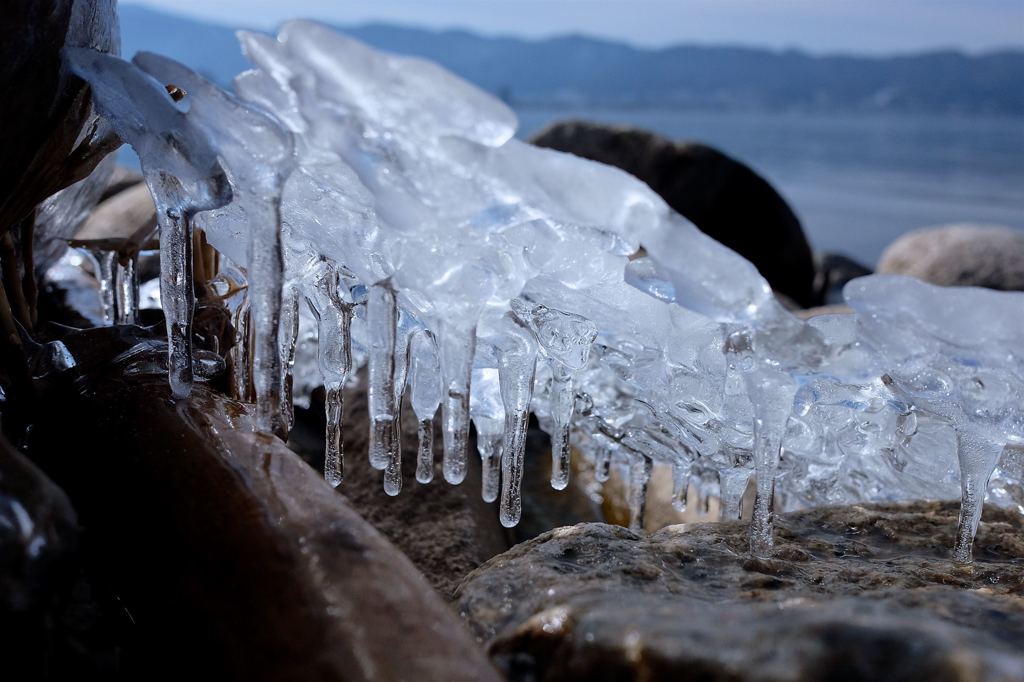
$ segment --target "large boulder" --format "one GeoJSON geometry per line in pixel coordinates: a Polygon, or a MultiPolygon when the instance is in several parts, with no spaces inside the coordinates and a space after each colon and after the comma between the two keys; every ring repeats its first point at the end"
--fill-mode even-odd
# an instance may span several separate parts
{"type": "Polygon", "coordinates": [[[815,269],[811,250],[797,217],[785,201],[767,181],[744,164],[709,146],[690,142],[677,142],[644,130],[579,121],[568,121],[555,124],[531,138],[532,143],[619,167],[645,182],[674,209],[686,217],[705,233],[741,254],[755,265],[772,287],[806,308],[819,302],[815,290],[815,269]]]}
{"type": "Polygon", "coordinates": [[[1024,669],[1024,518],[1012,510],[987,509],[978,536],[973,567],[957,567],[948,556],[958,515],[955,502],[825,508],[777,516],[777,549],[774,559],[751,559],[747,547],[747,525],[739,522],[675,525],[649,535],[599,523],[556,529],[498,556],[469,576],[456,593],[461,614],[512,680],[674,679],[727,680],[861,679],[880,680],[1017,680],[1024,669]]]}
{"type": "Polygon", "coordinates": [[[964,224],[919,229],[905,234],[891,244],[883,253],[877,267],[879,273],[909,275],[937,285],[954,286],[977,286],[1006,291],[1024,291],[1024,232],[1003,227],[964,224]]]}

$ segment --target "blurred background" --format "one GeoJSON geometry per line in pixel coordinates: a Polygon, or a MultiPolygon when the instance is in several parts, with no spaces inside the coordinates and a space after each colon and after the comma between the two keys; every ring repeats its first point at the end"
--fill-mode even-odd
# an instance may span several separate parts
{"type": "MultiPolygon", "coordinates": [[[[325,21],[379,48],[428,57],[507,101],[520,116],[520,136],[527,139],[558,120],[578,119],[643,128],[674,140],[703,142],[746,164],[778,190],[796,214],[815,253],[841,253],[872,268],[895,237],[916,228],[957,223],[1000,225],[1024,233],[1024,0],[835,0],[775,0],[458,0],[346,2],[331,0],[153,0],[125,1],[120,6],[124,56],[143,48],[172,56],[224,84],[246,67],[232,32],[239,27],[271,31],[283,20],[297,16],[325,21]]],[[[756,231],[760,205],[753,202],[745,229],[756,231]]]]}

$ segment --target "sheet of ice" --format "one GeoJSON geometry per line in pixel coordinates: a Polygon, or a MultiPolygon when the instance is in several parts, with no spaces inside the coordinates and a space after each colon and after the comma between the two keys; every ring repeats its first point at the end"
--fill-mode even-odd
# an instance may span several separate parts
{"type": "MultiPolygon", "coordinates": [[[[396,420],[405,393],[420,424],[416,479],[425,483],[433,476],[433,418],[440,405],[445,480],[457,484],[465,478],[471,421],[484,467],[484,498],[499,500],[499,518],[508,527],[520,519],[526,426],[531,411],[553,436],[552,486],[566,487],[572,449],[585,453],[603,480],[614,465],[630,471],[632,524],[641,526],[647,481],[655,464],[672,466],[678,505],[704,505],[718,496],[725,516],[735,516],[750,477],[757,486],[750,550],[762,556],[772,552],[772,508],[942,494],[955,479],[958,459],[964,511],[955,558],[967,562],[980,504],[1002,448],[1021,444],[1022,294],[941,290],[900,280],[869,278],[851,283],[846,294],[857,314],[802,321],[785,311],[751,263],[699,232],[642,183],[620,170],[514,140],[515,118],[503,103],[427,62],[380,53],[314,23],[289,22],[276,37],[240,33],[244,52],[255,65],[234,83],[241,101],[176,71],[174,79],[194,84],[185,110],[142,109],[158,130],[179,124],[203,150],[187,157],[202,160],[214,149],[236,189],[234,202],[201,218],[210,235],[223,235],[223,252],[241,254],[241,245],[283,243],[285,302],[302,290],[319,322],[316,333],[286,304],[282,316],[281,365],[298,353],[292,385],[300,401],[320,382],[328,386],[328,424],[341,422],[340,390],[356,356],[370,361],[371,464],[384,470],[385,490],[398,493],[402,460],[396,420]],[[254,180],[244,175],[262,167],[280,174],[262,188],[280,192],[280,229],[271,215],[238,220],[254,180]],[[294,141],[291,161],[255,154],[268,132],[266,121],[279,121],[294,141]],[[217,122],[201,118],[202,111],[221,112],[217,122]],[[630,260],[642,245],[648,255],[630,260]]],[[[1003,456],[997,499],[1013,499],[1021,468],[1003,456]]],[[[211,176],[199,165],[176,171],[186,178],[211,176]]],[[[327,467],[332,482],[340,481],[340,439],[336,467],[327,467]]],[[[139,62],[156,70],[154,57],[139,62]]]]}

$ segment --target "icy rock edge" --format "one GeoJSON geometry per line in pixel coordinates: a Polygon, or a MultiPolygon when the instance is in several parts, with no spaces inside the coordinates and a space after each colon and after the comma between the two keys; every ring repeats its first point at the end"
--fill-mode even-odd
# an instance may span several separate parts
{"type": "Polygon", "coordinates": [[[845,298],[856,313],[799,320],[784,310],[751,263],[699,232],[642,183],[620,170],[515,140],[516,116],[501,102],[428,61],[381,53],[315,22],[292,21],[274,37],[241,31],[241,48],[253,65],[227,91],[170,59],[143,53],[131,63],[84,49],[65,50],[71,69],[91,85],[97,109],[136,151],[159,210],[162,299],[168,326],[170,383],[175,396],[186,397],[193,376],[191,230],[198,225],[247,288],[236,319],[245,335],[238,358],[251,369],[238,392],[255,397],[259,429],[287,434],[293,405],[320,384],[327,388],[327,480],[334,486],[343,481],[342,388],[360,361],[369,364],[370,464],[381,471],[388,494],[400,492],[402,458],[397,419],[406,396],[420,422],[416,467],[419,482],[432,479],[433,418],[441,409],[444,478],[455,485],[466,476],[470,423],[475,424],[485,500],[498,500],[501,523],[518,523],[528,414],[535,413],[552,436],[552,486],[566,487],[572,450],[592,460],[601,480],[613,464],[628,469],[635,526],[639,524],[653,463],[672,466],[679,507],[718,495],[725,516],[736,516],[748,479],[757,481],[750,550],[760,557],[772,553],[772,510],[836,503],[962,495],[962,511],[953,557],[967,563],[985,495],[1024,511],[1024,294],[935,287],[900,277],[871,276],[849,283],[845,298]],[[178,103],[164,89],[172,82],[188,94],[178,103]]]}

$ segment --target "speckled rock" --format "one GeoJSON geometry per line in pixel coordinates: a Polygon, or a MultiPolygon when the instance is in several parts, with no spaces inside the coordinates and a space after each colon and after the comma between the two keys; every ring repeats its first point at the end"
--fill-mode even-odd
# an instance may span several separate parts
{"type": "Polygon", "coordinates": [[[456,593],[461,613],[511,679],[524,680],[827,680],[1021,680],[1024,673],[1024,518],[1001,509],[988,509],[980,529],[972,568],[954,567],[949,558],[958,509],[952,502],[822,508],[778,517],[776,557],[766,561],[749,557],[744,523],[673,525],[649,536],[605,524],[586,524],[554,530],[493,559],[466,578],[456,593]]]}
{"type": "Polygon", "coordinates": [[[952,225],[913,231],[902,236],[892,243],[881,256],[877,269],[878,273],[909,275],[937,285],[976,286],[1009,291],[1024,290],[1024,232],[1003,227],[968,225],[952,225]]]}

